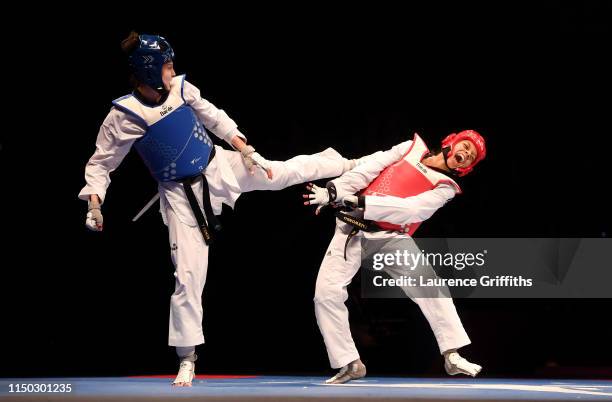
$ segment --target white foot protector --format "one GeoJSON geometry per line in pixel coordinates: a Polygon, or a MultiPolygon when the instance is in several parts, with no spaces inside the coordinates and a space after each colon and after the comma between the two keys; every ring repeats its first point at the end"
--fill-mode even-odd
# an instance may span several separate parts
{"type": "Polygon", "coordinates": [[[348,381],[365,377],[366,373],[366,366],[362,363],[360,359],[358,359],[341,368],[337,374],[331,378],[325,381],[326,384],[342,384],[348,382],[348,381]]]}
{"type": "Polygon", "coordinates": [[[483,368],[479,365],[475,364],[468,361],[464,358],[460,356],[457,352],[451,352],[445,356],[445,361],[444,365],[446,372],[450,375],[463,374],[475,377],[483,368]]]}
{"type": "Polygon", "coordinates": [[[186,387],[191,387],[192,383],[195,373],[195,363],[187,360],[183,360],[180,364],[179,372],[176,378],[173,383],[173,386],[186,387]]]}

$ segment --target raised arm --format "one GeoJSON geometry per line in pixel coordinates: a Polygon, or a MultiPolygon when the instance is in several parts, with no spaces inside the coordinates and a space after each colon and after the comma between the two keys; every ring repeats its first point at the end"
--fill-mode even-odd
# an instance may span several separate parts
{"type": "Polygon", "coordinates": [[[238,130],[237,125],[223,110],[218,108],[210,102],[202,98],[199,89],[185,80],[183,90],[183,97],[188,104],[192,107],[200,120],[209,131],[219,138],[225,141],[235,149],[241,152],[249,169],[253,174],[256,164],[265,170],[269,178],[272,179],[272,172],[267,161],[257,153],[253,147],[246,144],[246,137],[238,130]]]}
{"type": "Polygon", "coordinates": [[[183,97],[187,103],[191,106],[204,126],[216,136],[239,150],[239,146],[246,142],[246,137],[238,130],[237,125],[234,120],[229,117],[226,112],[218,108],[213,104],[207,100],[201,97],[200,90],[195,86],[185,80],[183,90],[183,97]]]}

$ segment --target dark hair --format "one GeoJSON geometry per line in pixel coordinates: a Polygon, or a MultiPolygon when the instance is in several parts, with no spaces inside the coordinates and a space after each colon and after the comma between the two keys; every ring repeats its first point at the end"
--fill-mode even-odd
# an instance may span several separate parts
{"type": "Polygon", "coordinates": [[[131,31],[127,37],[121,41],[121,48],[123,52],[127,55],[128,55],[138,46],[139,42],[139,35],[136,31],[131,31]]]}
{"type": "MultiPolygon", "coordinates": [[[[139,35],[136,31],[131,31],[127,37],[121,41],[121,48],[124,53],[129,56],[139,45],[139,35]]],[[[134,74],[130,72],[129,80],[130,84],[133,88],[137,88],[140,83],[134,74]]]]}

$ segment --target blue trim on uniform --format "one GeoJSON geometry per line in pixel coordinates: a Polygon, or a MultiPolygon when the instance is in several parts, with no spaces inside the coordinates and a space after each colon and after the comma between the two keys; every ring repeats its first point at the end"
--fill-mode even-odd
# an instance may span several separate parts
{"type": "Polygon", "coordinates": [[[118,102],[127,98],[133,96],[133,94],[128,94],[126,95],[125,95],[112,101],[114,104],[114,102],[118,102]]]}
{"type": "Polygon", "coordinates": [[[186,77],[186,74],[184,74],[182,75],[181,86],[181,97],[185,103],[187,103],[184,97],[184,85],[186,77]]]}
{"type": "Polygon", "coordinates": [[[149,127],[145,120],[143,118],[133,111],[124,106],[119,104],[118,101],[125,99],[133,95],[127,95],[114,101],[112,103],[115,107],[124,112],[136,118],[143,124],[145,128],[149,127]]]}

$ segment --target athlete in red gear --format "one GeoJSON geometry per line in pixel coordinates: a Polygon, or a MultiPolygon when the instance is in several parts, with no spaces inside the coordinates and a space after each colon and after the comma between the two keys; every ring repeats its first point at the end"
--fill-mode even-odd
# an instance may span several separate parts
{"type": "MultiPolygon", "coordinates": [[[[335,234],[325,255],[318,274],[314,299],[317,321],[323,336],[332,368],[341,369],[336,375],[326,382],[334,384],[341,383],[365,376],[366,369],[360,358],[350,332],[347,308],[345,304],[347,297],[347,286],[361,266],[361,237],[383,239],[394,239],[403,238],[411,242],[415,253],[421,252],[410,238],[420,224],[462,190],[453,177],[467,175],[486,155],[485,141],[476,131],[469,130],[447,136],[442,142],[441,151],[431,152],[421,138],[415,134],[414,139],[400,144],[387,151],[376,153],[358,160],[356,168],[329,182],[325,189],[311,184],[307,188],[311,193],[304,196],[306,205],[318,205],[317,212],[328,203],[338,203],[355,208],[350,214],[351,218],[363,218],[375,232],[365,234],[352,224],[356,219],[342,220],[338,218],[335,234]]],[[[441,353],[444,357],[446,371],[451,375],[464,374],[475,376],[480,372],[481,366],[469,362],[457,353],[457,349],[470,343],[453,303],[450,297],[413,297],[404,289],[423,312],[434,333],[441,353]]],[[[394,278],[400,277],[402,273],[397,267],[385,271],[394,278]]]]}

